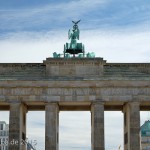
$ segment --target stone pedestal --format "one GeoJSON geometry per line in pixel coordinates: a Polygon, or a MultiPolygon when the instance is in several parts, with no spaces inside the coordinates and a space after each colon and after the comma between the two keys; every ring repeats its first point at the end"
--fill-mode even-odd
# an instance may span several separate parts
{"type": "Polygon", "coordinates": [[[20,103],[12,103],[10,104],[10,108],[9,125],[9,150],[26,150],[26,144],[24,142],[26,139],[26,114],[27,110],[25,105],[20,103]]]}
{"type": "Polygon", "coordinates": [[[139,103],[137,102],[130,102],[126,104],[123,109],[124,115],[124,150],[140,150],[140,110],[139,103]]]}
{"type": "Polygon", "coordinates": [[[91,138],[92,142],[91,140],[92,144],[92,150],[102,150],[106,149],[104,147],[104,104],[100,102],[94,102],[91,107],[91,113],[92,119],[91,117],[92,123],[91,121],[92,125],[92,133],[91,138]]]}
{"type": "Polygon", "coordinates": [[[103,67],[106,62],[103,58],[69,58],[68,59],[64,58],[47,58],[45,62],[44,60],[44,64],[46,64],[46,75],[50,77],[64,76],[67,77],[69,76],[74,77],[78,77],[95,76],[102,76],[103,74],[103,67]]]}
{"type": "Polygon", "coordinates": [[[45,150],[58,150],[59,146],[58,148],[58,139],[59,139],[58,135],[59,127],[58,128],[59,122],[59,108],[57,103],[48,103],[47,105],[46,103],[45,110],[46,115],[45,119],[46,123],[45,124],[45,150]]]}

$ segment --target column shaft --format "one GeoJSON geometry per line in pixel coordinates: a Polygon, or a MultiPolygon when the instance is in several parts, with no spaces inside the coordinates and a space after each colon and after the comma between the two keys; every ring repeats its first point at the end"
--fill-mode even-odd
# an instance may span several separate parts
{"type": "Polygon", "coordinates": [[[95,102],[97,103],[93,103],[91,109],[91,111],[92,115],[91,113],[92,119],[91,117],[92,121],[92,138],[91,136],[92,144],[92,150],[102,150],[106,149],[104,147],[104,104],[99,102],[95,102]]]}
{"type": "Polygon", "coordinates": [[[12,103],[10,104],[10,108],[9,125],[9,150],[25,150],[25,146],[27,146],[21,142],[26,139],[26,114],[27,110],[25,106],[23,104],[19,103],[12,103]]]}
{"type": "Polygon", "coordinates": [[[140,110],[139,103],[135,102],[130,102],[125,105],[123,109],[124,113],[124,150],[140,150],[140,110]]]}
{"type": "Polygon", "coordinates": [[[45,118],[46,116],[45,121],[46,121],[45,126],[46,126],[45,129],[45,150],[58,150],[58,132],[59,128],[58,126],[59,122],[58,124],[59,115],[58,117],[59,113],[58,115],[59,111],[58,104],[56,103],[50,103],[46,105],[45,108],[46,113],[45,118]]]}

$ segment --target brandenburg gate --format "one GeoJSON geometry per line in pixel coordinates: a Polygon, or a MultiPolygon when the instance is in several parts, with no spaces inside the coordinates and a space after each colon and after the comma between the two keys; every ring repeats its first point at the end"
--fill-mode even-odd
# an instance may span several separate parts
{"type": "Polygon", "coordinates": [[[77,22],[75,22],[73,33],[70,32],[71,43],[67,43],[64,47],[64,58],[57,54],[52,58],[48,58],[41,63],[0,63],[0,110],[9,110],[10,113],[9,118],[9,141],[14,139],[20,141],[15,145],[9,145],[9,150],[25,150],[25,148],[20,142],[21,140],[26,138],[26,113],[30,110],[45,110],[45,150],[58,150],[59,122],[59,111],[70,110],[85,110],[91,111],[91,136],[92,150],[105,150],[104,139],[104,110],[122,111],[124,114],[124,150],[140,150],[140,110],[150,110],[150,63],[107,63],[103,58],[91,56],[90,52],[86,58],[82,43],[76,43],[75,39],[78,35],[74,37],[75,33],[78,33],[78,29],[77,22]],[[80,57],[76,57],[77,53],[81,53],[80,57]],[[76,53],[75,43],[78,48],[76,53]],[[69,56],[73,54],[73,58],[69,56]]]}

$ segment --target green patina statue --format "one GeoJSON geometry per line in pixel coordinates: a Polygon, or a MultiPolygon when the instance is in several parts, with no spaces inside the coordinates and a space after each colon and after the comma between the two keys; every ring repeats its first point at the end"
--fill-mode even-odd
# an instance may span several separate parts
{"type": "Polygon", "coordinates": [[[76,21],[72,21],[74,25],[73,24],[73,28],[71,31],[69,28],[68,34],[68,38],[70,41],[64,45],[64,54],[57,54],[59,53],[54,52],[53,55],[54,58],[59,58],[63,55],[64,55],[64,58],[72,58],[73,55],[73,57],[84,58],[95,58],[95,53],[93,52],[85,54],[84,47],[84,45],[83,44],[79,42],[80,31],[78,27],[78,23],[81,21],[79,19],[78,21],[74,22],[76,21]]]}
{"type": "Polygon", "coordinates": [[[79,41],[79,32],[80,32],[78,28],[78,25],[77,25],[80,21],[80,20],[76,22],[72,21],[74,23],[72,32],[69,28],[68,34],[68,38],[71,39],[71,43],[74,44],[78,38],[79,41]]]}
{"type": "Polygon", "coordinates": [[[76,22],[75,21],[71,21],[74,23],[73,28],[71,31],[69,28],[68,37],[69,41],[70,39],[70,43],[66,43],[64,46],[64,58],[66,55],[66,53],[73,54],[74,58],[76,53],[77,54],[82,53],[84,56],[84,46],[83,44],[78,42],[79,38],[80,30],[79,32],[78,24],[80,21],[80,20],[76,22]]]}

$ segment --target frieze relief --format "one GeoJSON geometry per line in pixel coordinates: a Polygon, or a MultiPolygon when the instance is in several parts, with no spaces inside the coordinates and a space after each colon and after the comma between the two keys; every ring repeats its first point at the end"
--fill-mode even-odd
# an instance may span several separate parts
{"type": "Polygon", "coordinates": [[[109,96],[116,95],[150,95],[150,88],[101,88],[100,90],[100,94],[105,95],[111,95],[109,96]]]}
{"type": "Polygon", "coordinates": [[[0,95],[3,96],[23,96],[32,95],[36,95],[38,96],[43,95],[47,96],[48,95],[58,96],[69,95],[78,96],[95,95],[113,96],[116,95],[116,96],[120,95],[124,96],[129,95],[146,95],[150,96],[150,88],[128,88],[130,87],[124,88],[98,88],[94,87],[88,88],[45,88],[39,88],[41,87],[35,88],[37,87],[29,88],[21,88],[17,87],[15,88],[0,88],[0,95]]]}
{"type": "Polygon", "coordinates": [[[88,65],[92,66],[90,65],[94,66],[103,65],[103,62],[84,62],[78,61],[80,62],[46,62],[46,64],[51,66],[52,65],[59,65],[57,66],[61,65],[65,66],[68,65],[72,65],[70,66],[75,65],[84,65],[82,66],[87,65],[88,65]]]}

